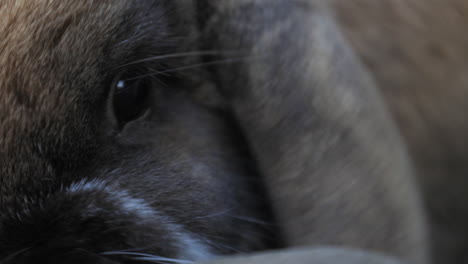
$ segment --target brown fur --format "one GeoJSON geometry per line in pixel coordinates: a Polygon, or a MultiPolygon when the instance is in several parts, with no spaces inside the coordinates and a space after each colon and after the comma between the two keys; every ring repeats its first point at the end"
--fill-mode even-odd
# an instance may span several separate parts
{"type": "MultiPolygon", "coordinates": [[[[150,109],[146,115],[121,127],[117,126],[111,104],[116,78],[130,67],[152,72],[184,66],[169,60],[134,63],[139,60],[182,51],[181,42],[192,41],[174,21],[180,15],[172,1],[15,1],[6,0],[0,3],[0,93],[0,229],[0,263],[29,263],[39,261],[46,263],[73,263],[85,258],[87,263],[104,261],[102,252],[128,249],[175,258],[199,259],[219,254],[250,251],[256,248],[263,248],[268,237],[258,235],[257,227],[264,226],[263,217],[265,208],[258,209],[255,170],[228,114],[196,103],[192,98],[192,84],[175,76],[151,78],[150,109]]],[[[115,255],[113,261],[131,261],[135,256],[115,255]]]]}
{"type": "Polygon", "coordinates": [[[1,132],[0,141],[2,157],[1,180],[2,199],[6,199],[5,193],[16,193],[18,189],[29,188],[46,179],[55,173],[51,160],[44,159],[43,154],[53,155],[52,159],[60,157],[66,158],[67,166],[74,166],[73,162],[81,159],[68,151],[68,144],[79,149],[95,145],[94,139],[90,138],[91,126],[85,125],[90,122],[81,108],[83,101],[93,98],[99,92],[90,90],[88,94],[80,94],[73,86],[95,86],[100,80],[95,77],[99,74],[96,65],[101,60],[98,56],[106,46],[103,39],[96,37],[110,34],[116,30],[114,24],[103,24],[99,21],[113,21],[112,17],[121,11],[117,3],[111,5],[107,2],[91,5],[86,2],[74,2],[46,1],[42,2],[28,1],[3,1],[0,7],[0,28],[3,37],[0,41],[0,85],[2,93],[0,108],[2,115],[0,122],[1,132]],[[102,24],[102,26],[89,29],[93,32],[83,32],[82,28],[89,23],[102,24]],[[28,140],[33,137],[45,139],[35,143],[28,140]],[[83,132],[76,129],[77,124],[82,124],[83,132]],[[96,13],[96,9],[101,11],[103,16],[96,13]],[[51,133],[56,136],[50,138],[51,133]]]}
{"type": "MultiPolygon", "coordinates": [[[[375,86],[340,34],[326,10],[315,1],[240,1],[232,0],[209,5],[215,15],[209,17],[205,26],[208,47],[222,47],[226,50],[240,50],[250,59],[235,64],[213,69],[218,78],[220,87],[231,98],[232,107],[264,175],[276,214],[285,234],[286,243],[290,246],[319,245],[334,245],[354,247],[380,251],[403,258],[413,263],[426,263],[426,248],[425,223],[421,209],[419,193],[415,187],[407,157],[399,135],[375,86]]],[[[233,56],[227,53],[222,58],[233,56]]]]}
{"type": "MultiPolygon", "coordinates": [[[[396,210],[392,216],[383,212],[372,220],[387,226],[379,231],[386,237],[378,243],[358,227],[365,216],[359,214],[354,219],[352,211],[365,206],[367,199],[360,200],[352,192],[361,193],[371,179],[380,179],[371,189],[381,193],[380,184],[394,177],[395,182],[385,184],[395,189],[389,196],[395,198],[392,204],[402,203],[408,192],[396,190],[407,184],[398,175],[404,178],[413,178],[399,157],[406,157],[416,171],[423,194],[426,212],[421,215],[414,206],[407,206],[419,218],[427,216],[430,226],[430,252],[435,263],[463,263],[467,261],[467,180],[466,175],[468,154],[466,150],[468,122],[464,114],[467,109],[467,38],[464,32],[468,23],[468,5],[463,1],[377,1],[369,0],[293,1],[286,3],[260,1],[231,1],[221,4],[224,16],[214,20],[212,26],[230,32],[217,40],[230,48],[239,45],[257,55],[266,56],[273,54],[282,64],[272,66],[268,60],[243,66],[246,70],[231,68],[227,71],[225,87],[230,91],[232,83],[239,82],[234,106],[245,125],[268,178],[274,202],[291,244],[316,244],[320,242],[351,245],[374,248],[385,245],[384,251],[396,250],[398,255],[416,251],[417,246],[386,244],[395,236],[401,242],[397,227],[388,222],[393,216],[403,222],[410,213],[396,210]],[[360,150],[368,164],[357,170],[364,178],[348,196],[354,207],[340,218],[335,210],[329,219],[318,201],[330,199],[339,212],[350,204],[340,204],[342,198],[332,196],[332,190],[321,192],[329,184],[345,197],[347,192],[337,186],[348,181],[344,178],[333,180],[341,173],[356,180],[352,170],[340,168],[359,164],[358,154],[346,152],[346,144],[351,141],[358,146],[370,146],[374,151],[360,150]],[[392,129],[381,124],[382,120],[391,125],[393,119],[380,114],[382,110],[375,92],[381,92],[396,120],[406,143],[405,147],[398,147],[399,141],[378,133],[392,129]],[[320,148],[333,134],[354,129],[361,139],[344,139],[329,160],[321,158],[321,153],[333,152],[333,144],[320,148]],[[328,5],[338,18],[338,29],[326,20],[327,12],[319,6],[321,2],[328,5]],[[364,82],[369,75],[359,71],[360,63],[353,58],[354,51],[365,66],[377,86],[364,82]],[[270,18],[240,22],[252,9],[270,18]],[[226,19],[227,6],[237,11],[231,11],[233,22],[220,25],[220,20],[226,19]],[[237,70],[245,73],[247,79],[229,78],[237,70]],[[410,157],[395,153],[392,146],[404,152],[408,147],[410,157]],[[349,39],[352,45],[342,41],[341,32],[349,39]],[[331,120],[335,122],[333,128],[326,128],[331,120]],[[306,197],[314,197],[313,202],[306,203],[306,197]],[[319,164],[309,165],[313,160],[320,160],[319,164]],[[322,227],[316,230],[310,222],[322,227]],[[323,182],[319,181],[320,176],[328,179],[323,182]],[[301,55],[295,54],[294,50],[301,50],[301,55]],[[352,227],[347,230],[347,220],[352,227]],[[353,231],[361,237],[352,236],[353,231]],[[294,75],[295,70],[303,75],[294,75]]],[[[418,237],[417,232],[406,231],[409,237],[418,237]]],[[[423,240],[419,240],[420,249],[425,247],[423,240]]]]}
{"type": "Polygon", "coordinates": [[[468,68],[468,35],[464,32],[468,26],[468,3],[462,0],[388,1],[356,0],[334,0],[333,3],[343,30],[381,88],[397,120],[408,145],[418,171],[419,180],[423,187],[433,229],[432,237],[435,241],[432,251],[436,257],[436,263],[462,263],[468,261],[468,224],[468,208],[465,204],[468,200],[468,136],[468,120],[466,116],[468,109],[468,79],[466,75],[468,68]]]}
{"type": "MultiPolygon", "coordinates": [[[[466,105],[466,38],[463,33],[468,7],[462,0],[436,1],[334,0],[329,7],[337,13],[338,25],[320,0],[249,0],[197,1],[193,11],[189,1],[57,1],[4,0],[0,7],[0,207],[5,209],[0,214],[0,262],[28,264],[41,260],[50,263],[76,263],[83,259],[90,263],[134,262],[129,256],[105,257],[102,252],[130,248],[164,256],[197,258],[180,237],[187,234],[211,255],[267,248],[268,237],[264,237],[263,196],[255,194],[258,177],[254,160],[265,182],[287,246],[334,245],[380,251],[416,263],[428,263],[426,243],[434,242],[430,251],[437,263],[461,263],[466,260],[467,215],[465,207],[466,137],[468,123],[463,116],[466,105]],[[171,76],[166,87],[152,81],[150,113],[120,129],[110,111],[113,84],[125,65],[150,57],[199,48],[215,50],[216,58],[226,62],[236,54],[234,62],[215,65],[200,76],[171,76]],[[217,108],[219,103],[199,102],[199,79],[221,89],[230,113],[217,108]],[[418,188],[413,178],[413,164],[417,170],[428,214],[424,213],[418,188]],[[426,235],[426,218],[431,225],[431,238],[426,235]],[[394,115],[399,126],[395,125],[386,103],[394,115]],[[88,187],[82,182],[99,183],[88,187]],[[352,46],[341,35],[342,30],[352,46]]],[[[135,64],[137,68],[155,71],[181,67],[185,59],[135,64]]],[[[213,60],[213,54],[199,59],[213,60]]]]}

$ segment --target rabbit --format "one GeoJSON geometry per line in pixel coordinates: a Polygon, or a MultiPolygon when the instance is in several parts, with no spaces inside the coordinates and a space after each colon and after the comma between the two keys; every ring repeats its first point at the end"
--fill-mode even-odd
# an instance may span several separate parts
{"type": "MultiPolygon", "coordinates": [[[[339,251],[336,258],[319,248],[332,246],[358,249],[369,253],[368,259],[375,259],[372,251],[412,263],[461,263],[465,257],[463,221],[463,177],[451,183],[450,188],[439,188],[447,171],[463,172],[463,125],[436,133],[440,127],[415,126],[420,120],[462,120],[456,110],[466,105],[461,101],[449,108],[410,96],[401,99],[391,88],[425,87],[437,88],[440,82],[429,82],[430,63],[415,57],[419,70],[414,70],[406,60],[418,43],[405,35],[393,37],[390,24],[405,32],[411,32],[413,20],[401,20],[397,23],[366,15],[369,11],[396,10],[394,20],[407,9],[416,14],[434,14],[437,6],[432,0],[409,9],[398,2],[362,0],[222,0],[155,0],[49,1],[3,0],[0,5],[0,258],[1,264],[58,263],[185,263],[214,260],[217,256],[293,247],[320,247],[307,254],[317,254],[317,260],[349,259],[339,251]],[[407,109],[413,104],[423,108],[422,118],[407,109]],[[403,57],[381,56],[389,46],[403,57]],[[368,35],[369,27],[377,28],[380,34],[368,35]],[[436,143],[445,139],[450,142],[445,149],[436,143]],[[446,165],[458,160],[457,170],[446,165]],[[431,106],[447,111],[431,112],[431,106]]],[[[435,49],[442,61],[450,56],[435,49]]],[[[457,0],[450,0],[448,8],[456,6],[457,0]]],[[[422,58],[431,58],[431,53],[424,53],[422,58]]]]}
{"type": "MultiPolygon", "coordinates": [[[[468,259],[467,236],[467,141],[468,123],[464,114],[468,109],[466,68],[468,40],[464,31],[468,22],[468,3],[458,0],[439,1],[303,0],[281,1],[227,0],[220,2],[198,1],[206,33],[203,42],[207,47],[222,47],[228,50],[242,50],[250,59],[238,63],[212,67],[220,88],[231,100],[230,104],[256,157],[280,225],[284,231],[287,246],[343,245],[386,252],[412,263],[465,263],[468,259]]],[[[233,57],[227,51],[221,58],[233,57]]]]}
{"type": "Polygon", "coordinates": [[[168,73],[191,55],[183,52],[178,43],[192,39],[173,17],[180,11],[173,1],[3,1],[0,5],[0,65],[1,108],[0,127],[0,263],[133,263],[137,261],[157,261],[159,257],[184,261],[205,260],[221,254],[244,252],[265,248],[269,237],[262,231],[267,225],[268,206],[263,205],[258,173],[237,127],[225,108],[196,102],[195,82],[168,73]]]}

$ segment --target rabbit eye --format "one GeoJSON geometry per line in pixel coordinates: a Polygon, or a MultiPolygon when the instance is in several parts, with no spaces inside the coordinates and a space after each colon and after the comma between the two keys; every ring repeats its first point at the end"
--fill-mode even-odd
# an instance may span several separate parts
{"type": "Polygon", "coordinates": [[[113,101],[113,108],[114,114],[119,124],[122,126],[131,121],[139,118],[149,109],[149,95],[151,83],[147,78],[137,78],[128,74],[120,76],[114,84],[113,101]]]}

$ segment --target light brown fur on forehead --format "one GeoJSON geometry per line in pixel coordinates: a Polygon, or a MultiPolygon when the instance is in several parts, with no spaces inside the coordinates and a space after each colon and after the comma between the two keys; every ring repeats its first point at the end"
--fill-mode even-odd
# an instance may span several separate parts
{"type": "Polygon", "coordinates": [[[113,78],[119,74],[116,69],[123,60],[132,59],[132,53],[149,55],[159,49],[161,42],[165,42],[169,30],[164,15],[164,1],[118,0],[40,0],[0,0],[0,75],[0,176],[0,192],[4,194],[13,193],[19,188],[40,190],[43,179],[52,179],[58,175],[57,168],[75,172],[79,168],[96,154],[105,134],[111,133],[108,126],[111,121],[106,117],[108,92],[111,87],[113,78]]]}
{"type": "MultiPolygon", "coordinates": [[[[19,1],[12,1],[8,0],[0,5],[0,71],[0,110],[3,114],[0,123],[2,128],[22,130],[21,127],[31,126],[42,115],[48,116],[49,121],[64,115],[68,108],[74,106],[77,99],[82,92],[80,88],[88,83],[92,84],[93,80],[97,73],[96,67],[106,40],[114,28],[129,1],[64,1],[58,0],[36,1],[23,0],[19,1]]],[[[0,137],[0,142],[7,139],[0,137]]]]}
{"type": "Polygon", "coordinates": [[[16,186],[32,185],[34,178],[48,177],[54,172],[49,160],[63,157],[66,160],[74,160],[76,155],[84,155],[80,149],[92,144],[92,126],[84,111],[90,111],[85,104],[95,99],[95,95],[99,89],[99,61],[107,42],[122,18],[122,14],[130,7],[132,1],[122,1],[40,0],[1,0],[0,7],[0,70],[0,161],[0,191],[4,193],[16,186]]]}
{"type": "Polygon", "coordinates": [[[8,1],[0,7],[0,30],[2,37],[0,41],[0,62],[1,66],[0,79],[2,90],[16,88],[6,83],[11,80],[13,76],[21,75],[21,79],[43,78],[46,71],[53,67],[69,67],[78,62],[87,62],[91,65],[93,58],[88,58],[89,55],[99,50],[103,41],[113,29],[118,15],[124,10],[123,6],[125,1],[49,1],[8,1]],[[63,63],[63,65],[57,65],[57,61],[63,63]]]}

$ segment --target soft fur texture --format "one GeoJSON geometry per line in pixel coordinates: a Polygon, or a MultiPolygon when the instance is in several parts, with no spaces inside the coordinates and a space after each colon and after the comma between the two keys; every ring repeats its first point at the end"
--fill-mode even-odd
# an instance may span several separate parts
{"type": "MultiPolygon", "coordinates": [[[[212,47],[220,46],[227,50],[242,50],[251,59],[214,69],[219,85],[231,99],[231,104],[257,159],[269,190],[274,208],[281,226],[285,231],[287,245],[293,246],[316,245],[345,245],[376,250],[399,256],[415,263],[426,263],[425,227],[417,190],[414,186],[410,168],[399,135],[375,86],[341,36],[329,13],[318,1],[241,1],[233,0],[213,3],[200,8],[214,14],[204,26],[206,31],[203,35],[211,37],[202,41],[212,47]]],[[[227,52],[223,58],[232,56],[227,52]]]]}
{"type": "MultiPolygon", "coordinates": [[[[460,0],[447,0],[443,5],[435,0],[420,1],[360,0],[216,0],[117,0],[87,1],[55,0],[0,0],[0,209],[0,263],[91,263],[100,264],[157,262],[184,263],[188,260],[204,260],[218,255],[268,249],[277,246],[341,246],[379,252],[413,263],[462,263],[466,261],[465,181],[466,121],[463,117],[466,95],[464,71],[464,36],[453,28],[464,29],[466,5],[460,0]],[[114,116],[112,101],[117,80],[127,71],[151,81],[149,112],[121,127],[114,116]],[[436,14],[448,14],[449,22],[438,22],[436,14]],[[260,179],[264,181],[268,195],[263,194],[260,179]],[[276,217],[269,216],[268,201],[276,217]]],[[[227,260],[218,263],[270,262],[285,258],[293,262],[334,263],[394,263],[391,259],[360,251],[316,248],[311,250],[227,260]]]]}
{"type": "Polygon", "coordinates": [[[465,32],[468,25],[468,2],[463,0],[409,0],[405,1],[331,0],[340,25],[356,51],[373,75],[394,115],[405,138],[423,191],[431,228],[432,251],[435,263],[468,263],[468,147],[468,119],[465,115],[468,111],[468,36],[465,32]]]}
{"type": "MultiPolygon", "coordinates": [[[[101,261],[97,254],[110,251],[129,250],[188,260],[205,259],[217,254],[244,252],[262,248],[269,236],[260,234],[265,207],[259,207],[255,168],[248,159],[249,154],[227,113],[198,104],[192,97],[193,84],[174,75],[168,77],[156,72],[186,66],[169,59],[149,59],[155,56],[183,52],[179,44],[193,40],[173,20],[180,16],[173,1],[8,1],[0,4],[0,91],[0,209],[0,262],[29,263],[38,259],[45,263],[74,263],[82,257],[93,263],[101,261]],[[152,76],[151,109],[144,117],[129,123],[122,129],[116,124],[110,104],[116,80],[122,72],[135,68],[152,76]]],[[[129,261],[136,256],[108,253],[108,257],[118,261],[129,261]]]]}

